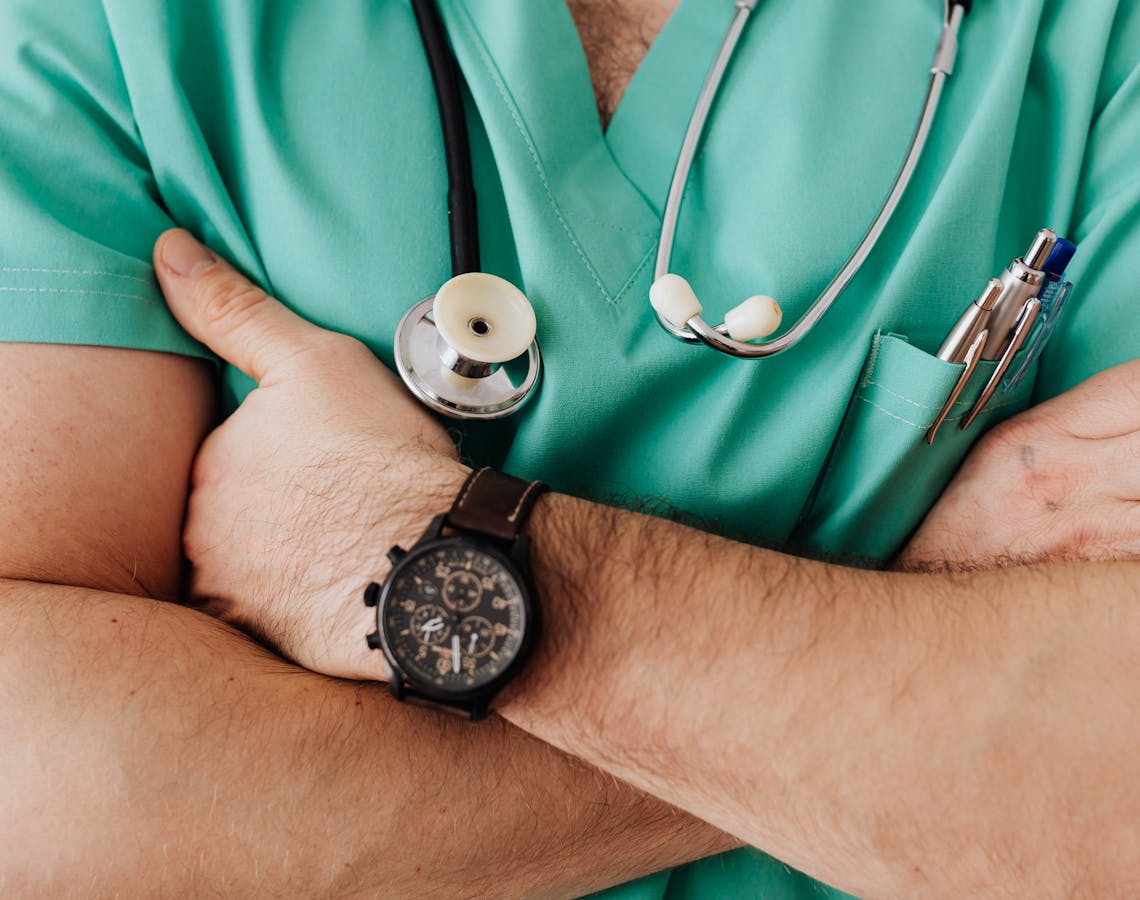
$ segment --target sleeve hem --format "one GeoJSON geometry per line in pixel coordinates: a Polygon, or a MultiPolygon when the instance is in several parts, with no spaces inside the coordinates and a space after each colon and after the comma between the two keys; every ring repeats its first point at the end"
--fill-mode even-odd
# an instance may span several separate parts
{"type": "Polygon", "coordinates": [[[88,345],[147,350],[211,359],[215,359],[209,350],[185,333],[171,315],[153,279],[108,272],[61,269],[0,267],[0,342],[22,342],[88,345]]]}

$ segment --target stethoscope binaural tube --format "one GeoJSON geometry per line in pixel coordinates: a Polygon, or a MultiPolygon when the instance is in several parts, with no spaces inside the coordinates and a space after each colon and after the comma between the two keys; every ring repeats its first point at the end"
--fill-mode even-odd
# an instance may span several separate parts
{"type": "Polygon", "coordinates": [[[682,200],[697,148],[704,133],[706,121],[738,43],[757,0],[736,0],[734,13],[691,116],[672,179],[664,212],[651,299],[658,322],[673,336],[688,343],[700,341],[724,353],[741,358],[763,358],[786,350],[804,337],[824,315],[851,282],[873,250],[909,186],[933,125],[946,81],[955,66],[960,26],[971,5],[970,0],[944,0],[944,19],[923,107],[906,155],[880,211],[845,264],[797,322],[777,338],[759,343],[751,342],[772,332],[779,325],[780,311],[774,300],[766,297],[752,297],[734,311],[744,323],[741,334],[730,326],[732,313],[726,316],[726,323],[713,328],[701,316],[701,306],[687,281],[669,271],[682,200]]]}

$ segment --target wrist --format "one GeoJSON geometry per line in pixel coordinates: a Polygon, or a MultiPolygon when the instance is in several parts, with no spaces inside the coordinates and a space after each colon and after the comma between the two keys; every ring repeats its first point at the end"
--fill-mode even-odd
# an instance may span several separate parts
{"type": "Polygon", "coordinates": [[[529,666],[501,694],[495,708],[505,718],[527,729],[539,718],[565,721],[576,718],[576,685],[601,675],[603,669],[619,660],[623,626],[607,607],[617,595],[632,599],[623,584],[633,581],[634,560],[619,551],[627,540],[634,540],[640,517],[630,515],[618,522],[619,510],[553,492],[543,497],[535,507],[528,529],[531,543],[531,573],[543,612],[544,630],[529,666]],[[570,715],[552,715],[560,709],[570,715]],[[619,543],[618,525],[624,529],[619,543]]]}
{"type": "Polygon", "coordinates": [[[370,582],[383,582],[393,568],[387,553],[395,545],[409,547],[414,544],[436,516],[447,511],[470,473],[470,468],[451,457],[440,454],[420,454],[414,467],[393,465],[385,460],[371,460],[365,467],[367,473],[357,488],[363,494],[366,510],[358,520],[366,522],[365,528],[356,527],[351,552],[335,562],[342,575],[335,587],[336,611],[332,622],[327,624],[329,655],[337,657],[335,665],[325,664],[315,667],[340,677],[368,681],[387,681],[389,671],[381,656],[368,648],[364,637],[375,625],[375,614],[361,603],[365,589],[370,582]]]}

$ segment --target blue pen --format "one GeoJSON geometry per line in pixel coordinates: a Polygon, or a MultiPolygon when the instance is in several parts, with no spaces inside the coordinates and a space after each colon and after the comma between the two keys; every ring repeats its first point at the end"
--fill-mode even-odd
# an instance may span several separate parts
{"type": "Polygon", "coordinates": [[[1065,281],[1064,275],[1077,249],[1076,244],[1060,237],[1043,266],[1046,276],[1046,281],[1039,294],[1041,306],[1037,327],[1028,341],[1021,361],[1001,382],[1001,392],[1008,393],[1016,387],[1043,351],[1060,319],[1073,287],[1072,283],[1065,281]]]}
{"type": "Polygon", "coordinates": [[[1042,314],[1047,316],[1063,287],[1065,272],[1076,251],[1076,245],[1067,239],[1059,238],[1043,267],[1046,275],[1046,283],[1039,295],[1042,302],[1042,314]]]}

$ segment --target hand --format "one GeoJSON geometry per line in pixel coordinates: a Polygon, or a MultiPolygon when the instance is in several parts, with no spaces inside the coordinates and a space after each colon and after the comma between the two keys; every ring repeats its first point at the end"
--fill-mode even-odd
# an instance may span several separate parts
{"type": "Polygon", "coordinates": [[[895,567],[907,569],[979,568],[1044,561],[1140,559],[1140,359],[1103,372],[1071,390],[1002,424],[980,441],[899,558],[895,567]]]}
{"type": "Polygon", "coordinates": [[[194,568],[190,591],[208,611],[251,633],[305,667],[336,676],[376,679],[387,675],[379,654],[366,648],[364,636],[374,625],[361,600],[365,584],[386,574],[386,552],[392,544],[414,542],[433,516],[448,509],[466,475],[448,435],[360,341],[313,326],[267,295],[180,230],[162,235],[155,248],[155,269],[171,311],[188,332],[259,383],[239,409],[206,439],[195,460],[184,540],[185,551],[194,568]]]}

